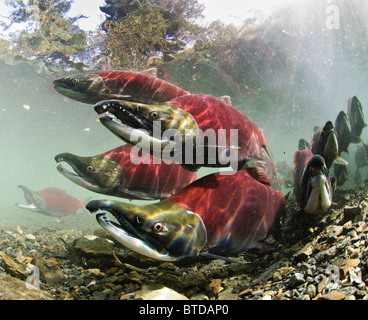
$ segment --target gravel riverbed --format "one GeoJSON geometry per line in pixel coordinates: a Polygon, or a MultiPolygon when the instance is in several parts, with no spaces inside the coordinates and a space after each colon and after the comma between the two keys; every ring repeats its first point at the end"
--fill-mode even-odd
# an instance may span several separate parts
{"type": "Polygon", "coordinates": [[[0,300],[12,299],[100,300],[165,300],[318,300],[368,300],[367,250],[368,234],[368,183],[361,185],[350,190],[336,190],[334,197],[334,204],[326,214],[313,217],[300,213],[293,199],[289,197],[287,211],[282,222],[281,238],[278,242],[272,238],[268,239],[267,248],[247,250],[235,257],[240,263],[203,259],[174,263],[153,261],[124,248],[107,236],[97,223],[78,228],[87,213],[82,213],[75,217],[68,217],[68,223],[52,223],[34,224],[26,222],[0,226],[0,300]]]}

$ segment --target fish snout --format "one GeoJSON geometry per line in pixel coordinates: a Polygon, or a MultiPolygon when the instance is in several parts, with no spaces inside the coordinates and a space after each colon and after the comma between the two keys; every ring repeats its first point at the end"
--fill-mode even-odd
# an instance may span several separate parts
{"type": "Polygon", "coordinates": [[[88,202],[86,206],[86,209],[90,211],[92,213],[98,212],[104,210],[109,211],[113,205],[113,201],[109,200],[93,200],[89,202],[88,202]]]}
{"type": "Polygon", "coordinates": [[[311,214],[315,214],[319,212],[324,212],[328,210],[332,203],[332,188],[330,179],[324,158],[319,155],[314,155],[310,160],[308,164],[308,170],[306,170],[306,177],[305,177],[308,181],[305,186],[305,192],[304,190],[306,196],[304,206],[304,212],[311,214]]]}
{"type": "Polygon", "coordinates": [[[63,162],[63,161],[67,162],[72,158],[72,154],[68,153],[63,153],[56,155],[54,158],[57,163],[63,162]]]}

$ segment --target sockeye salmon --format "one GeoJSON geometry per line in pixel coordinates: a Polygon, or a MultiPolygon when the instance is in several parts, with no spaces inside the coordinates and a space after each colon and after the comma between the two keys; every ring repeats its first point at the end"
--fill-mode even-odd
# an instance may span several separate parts
{"type": "Polygon", "coordinates": [[[332,195],[333,191],[327,167],[323,157],[319,155],[314,155],[311,150],[307,149],[297,150],[294,157],[295,168],[294,185],[294,193],[296,201],[302,211],[311,214],[315,214],[326,211],[332,205],[332,195]]]}
{"type": "Polygon", "coordinates": [[[330,169],[334,162],[343,165],[348,165],[348,162],[341,158],[339,155],[340,154],[339,149],[336,132],[333,124],[331,121],[327,121],[325,125],[317,129],[313,136],[311,150],[313,154],[322,156],[328,169],[330,169]]]}
{"type": "Polygon", "coordinates": [[[61,164],[57,167],[58,171],[71,181],[91,191],[108,195],[131,199],[163,199],[180,191],[197,178],[196,173],[191,173],[186,171],[179,165],[174,163],[170,164],[166,164],[162,160],[144,152],[139,152],[139,150],[129,145],[124,145],[99,155],[90,157],[82,157],[67,153],[60,154],[55,157],[56,162],[66,162],[72,167],[76,174],[70,172],[63,168],[61,164]]]}
{"type": "Polygon", "coordinates": [[[185,188],[181,192],[158,203],[144,206],[134,205],[122,202],[103,200],[92,201],[87,204],[87,209],[93,212],[99,212],[96,218],[100,225],[114,238],[129,249],[154,259],[166,261],[174,261],[189,258],[194,258],[200,255],[210,257],[222,258],[232,256],[248,248],[262,247],[262,241],[267,238],[269,234],[277,230],[280,217],[284,214],[286,206],[286,200],[281,193],[269,187],[270,183],[262,171],[258,168],[252,168],[240,171],[232,175],[222,175],[215,173],[197,180],[185,188]],[[111,222],[101,210],[109,212],[117,219],[118,223],[111,222]]]}
{"type": "Polygon", "coordinates": [[[68,194],[66,190],[59,188],[50,188],[44,189],[40,191],[33,191],[22,185],[18,186],[23,190],[25,198],[27,202],[27,205],[20,204],[16,204],[18,207],[43,214],[49,216],[57,217],[61,217],[69,215],[76,214],[78,209],[85,209],[86,202],[76,198],[68,194]]]}
{"type": "Polygon", "coordinates": [[[185,95],[162,104],[152,105],[116,100],[100,101],[94,108],[99,115],[101,123],[122,140],[133,145],[140,141],[140,147],[146,151],[152,153],[159,150],[158,156],[172,160],[181,164],[188,171],[195,171],[202,166],[209,167],[227,167],[231,165],[241,169],[247,167],[250,162],[262,166],[273,166],[273,170],[268,171],[275,173],[276,169],[272,154],[262,130],[251,120],[238,110],[221,99],[206,95],[185,95]]]}
{"type": "Polygon", "coordinates": [[[53,81],[55,90],[64,95],[74,100],[89,104],[94,104],[100,101],[110,99],[120,99],[137,102],[146,103],[161,103],[190,93],[166,81],[157,78],[157,69],[153,68],[146,71],[135,72],[119,70],[99,71],[93,71],[88,73],[65,77],[53,81]]]}
{"type": "Polygon", "coordinates": [[[351,127],[351,132],[352,136],[356,138],[356,140],[361,137],[361,136],[363,129],[367,127],[367,124],[365,123],[363,109],[362,105],[358,98],[355,96],[348,100],[348,115],[351,127]]]}

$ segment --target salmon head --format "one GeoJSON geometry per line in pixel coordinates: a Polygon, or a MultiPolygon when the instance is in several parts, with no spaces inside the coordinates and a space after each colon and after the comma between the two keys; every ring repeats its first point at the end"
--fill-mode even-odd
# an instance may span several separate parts
{"type": "Polygon", "coordinates": [[[347,165],[348,163],[344,160],[339,157],[339,146],[335,129],[333,124],[331,121],[327,121],[325,126],[319,128],[314,134],[312,140],[312,149],[313,154],[317,154],[323,157],[324,160],[329,170],[334,162],[338,163],[342,165],[347,165]]]}
{"type": "Polygon", "coordinates": [[[94,103],[100,101],[101,94],[105,93],[108,94],[107,88],[106,88],[102,77],[97,74],[80,74],[66,77],[54,80],[53,82],[55,90],[61,94],[71,99],[85,103],[91,103],[91,101],[96,101],[94,103]]]}
{"type": "Polygon", "coordinates": [[[173,150],[182,150],[183,145],[188,141],[194,141],[199,134],[199,129],[196,121],[191,114],[180,108],[167,103],[151,105],[120,100],[109,100],[100,102],[95,105],[95,110],[100,116],[100,122],[108,129],[118,137],[127,143],[135,145],[139,140],[139,145],[145,150],[152,153],[152,149],[160,151],[163,158],[170,157],[173,150]]]}
{"type": "Polygon", "coordinates": [[[33,191],[26,187],[22,185],[17,186],[24,192],[24,196],[27,203],[28,204],[20,204],[16,203],[15,205],[23,209],[25,209],[36,212],[46,212],[47,210],[47,204],[45,199],[39,192],[33,191]]]}
{"type": "Polygon", "coordinates": [[[114,194],[117,190],[123,177],[122,168],[115,162],[111,160],[103,154],[90,157],[83,157],[68,153],[63,153],[55,156],[55,162],[60,163],[57,167],[57,170],[65,177],[76,184],[91,191],[106,194],[114,194]],[[70,172],[62,166],[61,162],[65,162],[71,166],[75,173],[70,172]]]}
{"type": "Polygon", "coordinates": [[[361,103],[358,98],[355,96],[348,100],[348,115],[350,122],[351,126],[352,136],[358,138],[361,136],[362,130],[368,125],[365,123],[363,109],[361,103]]]}
{"type": "Polygon", "coordinates": [[[134,205],[122,202],[103,200],[89,202],[86,207],[91,212],[98,212],[103,211],[111,213],[116,219],[117,223],[108,219],[105,213],[101,213],[97,214],[96,218],[101,227],[107,231],[111,236],[126,247],[136,252],[153,259],[164,261],[176,261],[185,258],[194,257],[198,256],[200,252],[206,244],[206,230],[202,220],[198,215],[185,209],[181,206],[175,203],[167,202],[143,206],[134,205]]]}
{"type": "Polygon", "coordinates": [[[337,138],[338,143],[339,153],[344,152],[349,153],[348,148],[350,144],[352,141],[352,136],[351,127],[347,114],[343,111],[341,111],[338,115],[335,121],[335,126],[337,138]]]}
{"type": "Polygon", "coordinates": [[[294,158],[296,166],[294,185],[294,190],[297,202],[303,211],[310,214],[316,214],[320,212],[325,212],[332,205],[332,195],[333,191],[327,166],[322,156],[313,154],[310,150],[305,149],[302,151],[297,151],[294,158]]]}

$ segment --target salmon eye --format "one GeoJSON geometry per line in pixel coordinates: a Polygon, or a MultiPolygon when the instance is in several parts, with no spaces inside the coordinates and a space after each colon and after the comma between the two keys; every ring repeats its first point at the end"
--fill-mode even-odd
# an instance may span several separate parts
{"type": "Polygon", "coordinates": [[[153,110],[150,114],[150,118],[154,120],[156,120],[160,117],[159,116],[158,112],[154,111],[153,110]]]}
{"type": "Polygon", "coordinates": [[[88,166],[87,169],[87,171],[92,172],[93,171],[93,167],[92,166],[88,166]]]}
{"type": "Polygon", "coordinates": [[[162,223],[160,222],[158,222],[154,224],[152,228],[154,232],[161,232],[163,229],[164,228],[162,223]]]}

